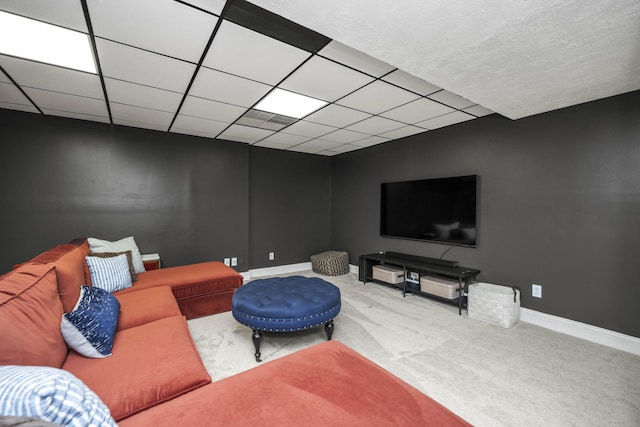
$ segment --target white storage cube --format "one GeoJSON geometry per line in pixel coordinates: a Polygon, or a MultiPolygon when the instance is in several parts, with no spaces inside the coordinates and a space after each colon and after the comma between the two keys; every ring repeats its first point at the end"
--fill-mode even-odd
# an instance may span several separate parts
{"type": "Polygon", "coordinates": [[[515,287],[510,287],[487,283],[480,282],[468,284],[468,317],[487,322],[506,328],[511,327],[519,319],[520,309],[520,290],[515,287]]]}

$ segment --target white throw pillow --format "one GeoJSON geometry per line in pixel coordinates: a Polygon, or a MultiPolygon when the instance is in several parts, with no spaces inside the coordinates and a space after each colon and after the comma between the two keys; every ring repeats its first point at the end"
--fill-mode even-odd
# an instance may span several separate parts
{"type": "Polygon", "coordinates": [[[100,253],[111,252],[120,252],[131,251],[133,265],[136,273],[140,273],[145,272],[145,270],[140,251],[136,244],[133,236],[130,236],[114,242],[90,237],[87,239],[92,252],[100,253]]]}

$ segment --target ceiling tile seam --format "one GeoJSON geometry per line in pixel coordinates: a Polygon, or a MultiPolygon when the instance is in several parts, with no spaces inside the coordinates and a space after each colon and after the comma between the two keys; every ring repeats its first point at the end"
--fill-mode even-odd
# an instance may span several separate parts
{"type": "Polygon", "coordinates": [[[176,2],[183,5],[194,9],[207,14],[217,17],[219,17],[219,15],[215,14],[215,13],[208,10],[202,8],[196,5],[180,0],[173,0],[176,2]]]}
{"type": "Polygon", "coordinates": [[[100,101],[104,101],[104,99],[91,96],[82,95],[56,90],[46,89],[44,88],[27,85],[23,85],[24,88],[47,92],[75,97],[100,101]]]}
{"type": "Polygon", "coordinates": [[[95,38],[124,46],[138,50],[157,55],[170,59],[183,62],[189,64],[197,65],[196,63],[185,59],[172,56],[164,53],[141,47],[119,41],[102,36],[98,35],[95,35],[95,38]]]}
{"type": "MultiPolygon", "coordinates": [[[[65,110],[67,109],[55,108],[44,108],[44,110],[51,111],[61,112],[80,115],[93,117],[104,118],[108,119],[108,117],[107,116],[103,116],[96,114],[87,113],[75,111],[65,110]]],[[[55,115],[44,113],[43,112],[44,115],[54,117],[60,117],[59,115],[55,115]]]]}
{"type": "Polygon", "coordinates": [[[138,108],[146,110],[155,111],[159,112],[166,113],[174,114],[174,111],[170,111],[162,109],[156,108],[148,107],[117,101],[110,101],[111,104],[117,105],[121,105],[131,107],[138,108]]]}
{"type": "Polygon", "coordinates": [[[219,19],[217,20],[213,30],[198,62],[191,78],[185,90],[181,100],[171,121],[166,132],[170,132],[183,106],[199,72],[206,56],[224,20],[223,18],[229,10],[231,1],[227,0],[224,6],[219,19]]]}
{"type": "Polygon", "coordinates": [[[175,90],[168,89],[151,85],[146,84],[128,80],[110,76],[106,75],[105,78],[111,80],[117,81],[143,87],[166,92],[182,95],[183,92],[175,90]]]}
{"type": "Polygon", "coordinates": [[[109,99],[104,77],[99,58],[97,46],[90,16],[88,6],[86,0],[81,0],[82,7],[88,31],[88,36],[90,41],[94,56],[94,60],[96,64],[96,70],[100,80],[104,96],[104,101],[106,105],[107,110],[110,124],[113,124],[113,119],[109,101],[109,99]]]}
{"type": "Polygon", "coordinates": [[[0,64],[0,71],[5,74],[5,75],[13,84],[39,112],[40,114],[44,114],[44,113],[40,108],[23,89],[13,78],[0,64]]]}

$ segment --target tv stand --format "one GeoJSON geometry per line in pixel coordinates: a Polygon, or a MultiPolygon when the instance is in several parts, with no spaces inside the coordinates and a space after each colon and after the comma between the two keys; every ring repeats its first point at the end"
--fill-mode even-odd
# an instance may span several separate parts
{"type": "Polygon", "coordinates": [[[457,305],[461,314],[462,308],[466,306],[466,299],[463,294],[467,284],[475,280],[480,270],[458,266],[458,262],[393,252],[363,255],[359,256],[359,279],[365,284],[370,281],[400,288],[404,296],[409,292],[457,305]],[[459,298],[449,299],[420,291],[419,279],[424,276],[437,277],[452,279],[457,279],[458,284],[459,298]],[[399,284],[391,284],[373,278],[373,266],[383,264],[404,269],[405,277],[404,283],[399,284]],[[417,284],[407,279],[410,272],[418,273],[417,284]]]}

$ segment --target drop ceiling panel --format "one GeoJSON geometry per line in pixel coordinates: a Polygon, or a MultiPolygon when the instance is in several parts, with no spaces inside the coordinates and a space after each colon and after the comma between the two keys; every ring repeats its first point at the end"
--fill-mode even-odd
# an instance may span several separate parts
{"type": "Polygon", "coordinates": [[[365,120],[352,125],[346,128],[348,130],[364,133],[371,135],[375,135],[393,130],[405,126],[405,124],[397,121],[378,116],[376,116],[365,120]]]}
{"type": "Polygon", "coordinates": [[[336,130],[337,129],[333,127],[301,120],[285,128],[284,131],[285,133],[297,135],[312,138],[318,137],[336,130]]]}
{"type": "Polygon", "coordinates": [[[355,69],[360,70],[374,77],[379,77],[395,69],[396,67],[374,58],[362,52],[334,40],[322,49],[319,54],[327,58],[331,59],[355,69]]]}
{"type": "Polygon", "coordinates": [[[272,131],[250,127],[238,125],[232,125],[224,131],[218,138],[247,143],[254,143],[274,133],[272,131]]]}
{"type": "Polygon", "coordinates": [[[125,104],[141,107],[156,109],[175,113],[182,98],[181,94],[177,92],[173,92],[142,85],[127,82],[108,78],[105,78],[105,84],[110,102],[125,104]]]}
{"type": "Polygon", "coordinates": [[[357,150],[362,148],[362,147],[351,144],[344,144],[337,146],[330,149],[330,151],[336,154],[353,151],[357,150]]]}
{"type": "Polygon", "coordinates": [[[191,86],[190,95],[239,106],[247,107],[251,107],[273,88],[261,83],[202,67],[199,71],[192,87],[191,86]]]}
{"type": "Polygon", "coordinates": [[[215,137],[226,128],[229,124],[223,122],[180,114],[176,119],[171,129],[172,132],[177,133],[183,133],[201,136],[215,137]]]}
{"type": "Polygon", "coordinates": [[[27,60],[0,55],[0,64],[5,70],[19,85],[83,96],[97,98],[103,98],[103,93],[99,77],[98,75],[41,63],[27,60]]]}
{"type": "Polygon", "coordinates": [[[173,0],[112,0],[108,1],[98,0],[88,0],[88,4],[95,36],[101,37],[177,58],[197,63],[200,59],[215,26],[218,18],[212,15],[182,4],[173,0]]]}
{"type": "Polygon", "coordinates": [[[370,117],[373,115],[335,104],[331,104],[312,114],[306,117],[305,120],[307,121],[338,127],[345,127],[352,124],[370,117]]]}
{"type": "Polygon", "coordinates": [[[314,56],[297,70],[278,87],[326,101],[332,102],[375,80],[372,77],[323,58],[314,56]]]}
{"type": "Polygon", "coordinates": [[[475,117],[471,115],[458,111],[457,111],[431,119],[416,123],[416,126],[422,127],[431,130],[455,124],[474,119],[475,117]]]}
{"type": "Polygon", "coordinates": [[[305,61],[311,54],[307,52],[245,28],[225,20],[220,27],[202,64],[208,67],[268,84],[276,85],[297,67],[305,61]]]}
{"type": "Polygon", "coordinates": [[[378,136],[373,136],[353,142],[352,144],[361,147],[367,147],[391,141],[391,139],[386,138],[378,136]]]}
{"type": "Polygon", "coordinates": [[[427,97],[457,109],[463,109],[474,105],[475,103],[467,99],[455,94],[445,90],[443,90],[430,95],[427,97]]]}
{"type": "Polygon", "coordinates": [[[410,125],[409,126],[405,126],[388,132],[382,133],[379,136],[392,139],[397,139],[424,132],[427,131],[423,128],[418,127],[410,125]]]}
{"type": "MultiPolygon", "coordinates": [[[[35,113],[39,113],[37,109],[30,104],[29,105],[23,104],[13,103],[0,101],[0,108],[14,110],[29,112],[35,113]]],[[[2,89],[0,86],[0,97],[2,96],[1,93],[2,89]]]]}
{"type": "Polygon", "coordinates": [[[45,115],[49,115],[59,117],[65,117],[96,122],[106,123],[110,123],[109,117],[104,116],[96,116],[88,114],[81,113],[75,112],[64,111],[53,109],[49,109],[43,108],[42,111],[45,115]]]}
{"type": "Polygon", "coordinates": [[[385,111],[399,106],[419,98],[417,95],[384,82],[380,81],[376,81],[336,102],[339,104],[348,107],[354,108],[372,114],[379,114],[385,111]]]}
{"type": "Polygon", "coordinates": [[[401,70],[396,70],[381,78],[383,80],[419,94],[425,96],[441,90],[441,88],[426,81],[401,70]]]}
{"type": "Polygon", "coordinates": [[[488,115],[495,113],[494,112],[480,105],[475,105],[464,109],[464,111],[477,117],[482,117],[488,115]]]}
{"type": "Polygon", "coordinates": [[[219,16],[221,13],[226,2],[226,0],[188,0],[184,2],[208,11],[215,14],[219,16]]]}
{"type": "Polygon", "coordinates": [[[81,2],[77,0],[64,0],[48,1],[26,0],[2,0],[0,3],[0,10],[2,10],[53,24],[86,33],[87,29],[81,2]]]}
{"type": "Polygon", "coordinates": [[[214,120],[222,122],[231,123],[240,117],[246,110],[245,108],[193,96],[187,96],[181,110],[181,114],[207,119],[214,120]]]}
{"type": "Polygon", "coordinates": [[[196,68],[194,64],[174,59],[102,39],[96,38],[97,48],[104,76],[173,91],[184,92],[196,68]]]}
{"type": "Polygon", "coordinates": [[[24,95],[14,84],[7,82],[2,81],[0,84],[0,100],[7,103],[11,104],[26,105],[32,105],[30,101],[24,95]]]}
{"type": "Polygon", "coordinates": [[[380,115],[382,116],[403,122],[404,123],[411,124],[455,111],[453,108],[425,98],[422,98],[417,100],[385,112],[380,115]]]}
{"type": "Polygon", "coordinates": [[[294,149],[315,150],[316,152],[330,149],[335,147],[341,144],[332,141],[328,141],[320,139],[315,139],[310,141],[309,141],[294,147],[294,149]]]}
{"type": "Polygon", "coordinates": [[[42,109],[48,109],[86,114],[93,116],[101,116],[103,117],[108,116],[105,100],[79,96],[32,88],[25,87],[24,90],[37,106],[42,109]]]}
{"type": "Polygon", "coordinates": [[[161,131],[166,131],[166,126],[159,124],[154,124],[143,122],[139,122],[120,118],[117,122],[118,125],[133,127],[161,131]]]}
{"type": "Polygon", "coordinates": [[[174,114],[168,112],[128,105],[112,102],[111,105],[111,110],[114,123],[119,124],[124,124],[127,122],[132,122],[142,124],[155,125],[154,129],[167,130],[173,118],[174,114]]]}
{"type": "Polygon", "coordinates": [[[262,140],[258,142],[253,145],[260,147],[277,149],[284,150],[290,147],[291,145],[277,143],[265,140],[262,140]]]}
{"type": "Polygon", "coordinates": [[[289,147],[300,144],[307,141],[312,138],[299,135],[288,134],[283,132],[279,132],[275,133],[261,141],[258,145],[262,145],[263,141],[265,143],[281,145],[282,146],[289,147]]]}
{"type": "Polygon", "coordinates": [[[322,140],[323,139],[336,142],[345,143],[350,143],[362,139],[366,138],[370,135],[345,129],[341,129],[336,131],[322,136],[322,140]]]}

